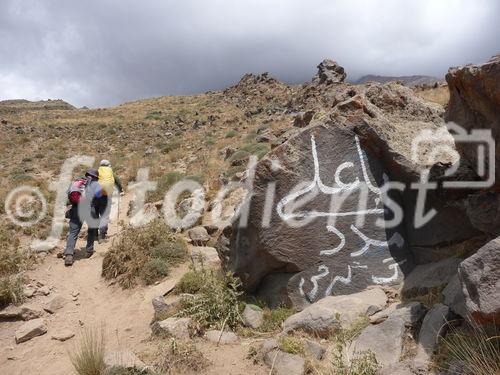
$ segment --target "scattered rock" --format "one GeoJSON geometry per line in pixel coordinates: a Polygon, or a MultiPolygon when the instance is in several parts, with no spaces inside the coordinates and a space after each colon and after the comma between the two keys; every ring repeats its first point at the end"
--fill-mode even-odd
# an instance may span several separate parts
{"type": "Polygon", "coordinates": [[[68,340],[74,337],[75,335],[75,333],[73,331],[65,329],[66,330],[61,330],[53,334],[52,334],[51,338],[54,340],[60,341],[63,342],[68,340]]]}
{"type": "Polygon", "coordinates": [[[157,320],[168,315],[173,315],[178,309],[180,305],[180,298],[177,298],[173,301],[168,304],[163,296],[159,296],[152,299],[152,304],[155,312],[154,316],[154,320],[157,320]]]}
{"type": "Polygon", "coordinates": [[[347,75],[346,74],[343,67],[339,65],[336,61],[329,59],[325,59],[317,66],[318,70],[317,75],[313,79],[314,83],[330,85],[336,83],[342,83],[345,79],[347,75]]]}
{"type": "Polygon", "coordinates": [[[264,318],[263,317],[263,312],[261,308],[255,305],[250,304],[246,304],[245,308],[242,314],[243,323],[248,327],[255,329],[259,328],[263,323],[264,318]]]}
{"type": "Polygon", "coordinates": [[[15,340],[17,344],[27,341],[35,337],[45,334],[47,331],[47,327],[43,319],[42,318],[31,320],[23,324],[20,328],[16,330],[15,335],[15,340]]]}
{"type": "Polygon", "coordinates": [[[371,325],[365,328],[352,344],[352,349],[353,353],[358,353],[369,350],[375,354],[378,363],[384,366],[394,364],[398,362],[402,353],[403,347],[403,340],[405,332],[405,321],[401,318],[396,316],[392,316],[385,321],[376,325],[371,325]]]}
{"type": "Polygon", "coordinates": [[[427,294],[431,290],[437,288],[445,287],[456,273],[461,260],[457,258],[449,258],[439,262],[421,265],[416,266],[404,281],[404,285],[402,291],[402,295],[408,297],[427,294]]]}
{"type": "Polygon", "coordinates": [[[210,237],[206,229],[202,226],[198,226],[188,230],[188,235],[189,237],[193,242],[194,243],[198,245],[202,245],[209,241],[210,237]]]}
{"type": "Polygon", "coordinates": [[[305,372],[305,360],[301,356],[287,353],[277,350],[272,350],[265,354],[264,359],[265,364],[273,370],[272,374],[279,375],[303,375],[305,372]]]}
{"type": "Polygon", "coordinates": [[[117,351],[107,352],[104,357],[104,361],[107,368],[115,367],[123,367],[129,369],[134,368],[140,370],[147,370],[148,368],[132,351],[128,350],[117,351]]]}
{"type": "Polygon", "coordinates": [[[293,124],[294,127],[303,128],[309,125],[314,116],[315,112],[311,110],[310,111],[302,112],[297,115],[294,119],[294,123],[293,124]]]}
{"type": "Polygon", "coordinates": [[[36,290],[35,294],[40,295],[48,296],[51,292],[49,287],[44,285],[45,286],[42,286],[36,290]]]}
{"type": "Polygon", "coordinates": [[[32,298],[34,296],[35,292],[36,291],[34,287],[28,285],[23,289],[23,293],[26,298],[32,298]]]}
{"type": "Polygon", "coordinates": [[[189,339],[191,335],[193,324],[192,318],[176,318],[172,317],[167,319],[153,323],[151,327],[154,334],[165,334],[165,335],[180,339],[189,339]]]}
{"type": "Polygon", "coordinates": [[[326,351],[326,349],[321,345],[315,341],[314,341],[308,339],[304,340],[304,351],[306,355],[314,358],[318,360],[322,359],[326,351]]]}
{"type": "Polygon", "coordinates": [[[447,321],[449,313],[449,308],[445,305],[436,303],[426,315],[423,321],[418,338],[418,342],[417,353],[414,360],[416,365],[423,368],[427,367],[431,360],[431,357],[437,345],[439,337],[447,321]]]}
{"type": "Polygon", "coordinates": [[[478,250],[477,253],[463,261],[459,267],[459,276],[465,301],[467,315],[472,317],[476,322],[481,324],[498,323],[500,320],[500,237],[489,242],[478,250]]]}
{"type": "Polygon", "coordinates": [[[191,258],[196,269],[209,268],[220,268],[221,262],[218,253],[216,249],[212,247],[194,246],[190,246],[190,250],[191,258]]]}
{"type": "Polygon", "coordinates": [[[8,321],[23,320],[27,321],[39,318],[43,315],[43,310],[37,307],[30,305],[26,304],[19,307],[11,305],[4,309],[0,311],[0,321],[8,321]]]}
{"type": "Polygon", "coordinates": [[[64,306],[67,302],[67,301],[64,297],[60,296],[56,296],[50,300],[44,307],[44,310],[50,313],[51,314],[53,314],[58,310],[64,307],[64,306]]]}
{"type": "Polygon", "coordinates": [[[205,332],[205,338],[209,341],[214,343],[227,344],[233,344],[238,342],[238,338],[237,335],[232,332],[228,331],[221,332],[220,330],[210,330],[205,332]]]}
{"type": "Polygon", "coordinates": [[[458,275],[454,275],[442,293],[443,297],[443,303],[449,307],[454,313],[464,318],[468,317],[466,308],[465,303],[465,299],[461,284],[458,275]]]}
{"type": "Polygon", "coordinates": [[[377,373],[377,375],[415,375],[415,371],[414,373],[411,365],[405,362],[400,362],[398,363],[392,364],[387,366],[383,366],[377,373]]]}
{"type": "Polygon", "coordinates": [[[390,318],[397,317],[402,319],[406,327],[412,327],[416,325],[425,315],[427,311],[425,306],[419,302],[411,302],[402,306],[398,306],[395,311],[390,314],[390,318]]]}
{"type": "Polygon", "coordinates": [[[361,315],[365,313],[367,309],[370,305],[381,306],[385,306],[387,298],[384,292],[381,288],[377,287],[359,293],[348,295],[326,297],[315,303],[309,306],[302,311],[287,318],[283,324],[283,329],[285,333],[299,329],[309,333],[317,335],[320,337],[327,337],[336,330],[342,327],[347,327],[361,315]]]}

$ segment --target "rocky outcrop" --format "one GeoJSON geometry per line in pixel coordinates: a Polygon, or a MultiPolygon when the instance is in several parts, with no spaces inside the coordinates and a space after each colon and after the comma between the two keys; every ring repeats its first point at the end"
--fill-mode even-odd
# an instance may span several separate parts
{"type": "Polygon", "coordinates": [[[459,278],[462,286],[462,290],[465,301],[465,313],[477,322],[481,324],[498,323],[500,320],[500,238],[496,238],[485,245],[475,254],[462,262],[459,267],[459,278]]]}
{"type": "Polygon", "coordinates": [[[313,82],[319,84],[324,84],[328,85],[336,83],[343,83],[347,75],[345,72],[343,67],[339,65],[336,61],[329,59],[325,59],[317,66],[318,70],[317,75],[313,78],[313,82]]]}
{"type": "MultiPolygon", "coordinates": [[[[500,77],[500,55],[497,55],[487,62],[479,65],[468,65],[458,68],[451,68],[446,76],[446,80],[450,91],[450,100],[445,117],[446,121],[453,121],[467,130],[491,129],[496,145],[495,153],[496,177],[496,183],[500,183],[500,93],[499,89],[500,77]]],[[[478,143],[462,143],[458,145],[461,155],[470,161],[476,171],[481,176],[478,160],[478,143]]]]}

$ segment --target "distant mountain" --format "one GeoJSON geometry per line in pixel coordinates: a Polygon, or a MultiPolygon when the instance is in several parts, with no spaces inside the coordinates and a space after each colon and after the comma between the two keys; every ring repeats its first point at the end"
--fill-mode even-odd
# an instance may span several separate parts
{"type": "Polygon", "coordinates": [[[435,78],[437,77],[419,75],[405,76],[389,76],[369,75],[365,75],[355,82],[357,84],[362,84],[371,81],[382,83],[393,81],[400,81],[404,83],[409,86],[430,85],[443,82],[443,79],[435,78]]]}

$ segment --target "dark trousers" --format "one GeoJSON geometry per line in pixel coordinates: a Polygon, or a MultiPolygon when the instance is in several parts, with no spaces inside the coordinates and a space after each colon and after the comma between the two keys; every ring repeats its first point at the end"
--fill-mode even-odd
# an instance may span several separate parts
{"type": "Polygon", "coordinates": [[[94,203],[97,216],[100,218],[99,231],[99,238],[105,238],[107,234],[108,229],[109,219],[111,208],[111,196],[103,196],[103,197],[95,199],[94,203]]]}
{"type": "MultiPolygon", "coordinates": [[[[64,253],[66,255],[73,255],[78,237],[82,227],[83,223],[80,219],[78,215],[78,205],[73,205],[70,210],[69,215],[69,232],[67,238],[66,247],[64,253]]],[[[88,230],[87,240],[86,251],[90,253],[94,251],[94,243],[97,237],[98,229],[89,227],[88,230]]]]}

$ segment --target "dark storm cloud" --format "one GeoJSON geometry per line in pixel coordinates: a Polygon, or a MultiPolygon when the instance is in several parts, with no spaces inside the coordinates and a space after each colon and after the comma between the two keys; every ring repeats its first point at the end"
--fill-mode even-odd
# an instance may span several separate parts
{"type": "Polygon", "coordinates": [[[500,50],[499,2],[494,0],[462,1],[395,1],[276,0],[236,1],[227,0],[127,1],[3,0],[0,4],[0,99],[15,98],[41,99],[62,98],[76,105],[107,106],[130,100],[160,95],[193,93],[222,88],[237,81],[243,73],[269,71],[272,75],[289,82],[307,82],[314,74],[317,63],[326,57],[335,58],[344,66],[352,79],[370,73],[385,75],[423,74],[442,76],[449,66],[483,61],[500,50]]]}

